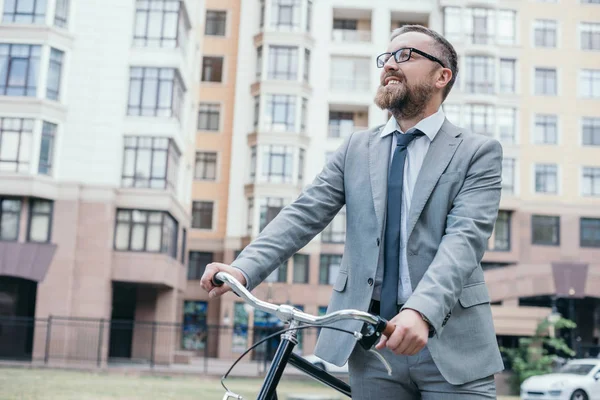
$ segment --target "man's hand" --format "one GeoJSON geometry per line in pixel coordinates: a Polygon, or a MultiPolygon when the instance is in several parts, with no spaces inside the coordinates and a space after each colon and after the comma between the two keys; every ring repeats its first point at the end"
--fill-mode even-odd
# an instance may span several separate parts
{"type": "Polygon", "coordinates": [[[396,326],[390,338],[383,336],[379,343],[376,345],[376,349],[380,350],[386,347],[393,351],[396,355],[414,355],[424,348],[427,343],[429,334],[429,328],[428,323],[424,320],[419,312],[411,309],[404,309],[397,315],[388,322],[396,326]]]}
{"type": "Polygon", "coordinates": [[[246,279],[242,272],[238,269],[226,264],[218,263],[212,263],[207,265],[200,282],[202,288],[208,292],[210,298],[216,298],[231,290],[231,289],[227,284],[217,287],[212,283],[212,279],[215,274],[219,272],[224,272],[228,273],[238,280],[243,286],[246,286],[246,279]]]}

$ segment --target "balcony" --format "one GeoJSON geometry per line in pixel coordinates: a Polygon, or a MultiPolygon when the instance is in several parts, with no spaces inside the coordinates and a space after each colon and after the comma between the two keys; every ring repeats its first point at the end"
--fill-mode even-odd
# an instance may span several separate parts
{"type": "Polygon", "coordinates": [[[333,138],[345,138],[354,132],[368,129],[368,109],[364,108],[353,109],[346,106],[334,106],[330,108],[329,116],[328,137],[333,138]]]}
{"type": "Polygon", "coordinates": [[[371,10],[347,9],[333,9],[332,42],[345,43],[370,43],[372,39],[371,29],[372,31],[371,18],[371,10]]]}
{"type": "Polygon", "coordinates": [[[368,78],[358,77],[351,78],[341,77],[332,77],[330,88],[333,90],[344,91],[355,91],[368,92],[370,88],[370,81],[368,78]]]}
{"type": "Polygon", "coordinates": [[[351,43],[362,42],[371,42],[372,35],[370,30],[364,30],[342,29],[333,29],[332,34],[332,40],[335,42],[351,43]]]}

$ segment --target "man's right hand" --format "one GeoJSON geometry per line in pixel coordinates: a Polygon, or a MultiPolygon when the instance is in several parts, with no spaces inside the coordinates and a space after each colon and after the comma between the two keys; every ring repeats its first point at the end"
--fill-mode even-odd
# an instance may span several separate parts
{"type": "Polygon", "coordinates": [[[245,277],[240,270],[229,265],[221,263],[212,263],[207,265],[200,282],[202,288],[208,292],[211,299],[222,295],[232,289],[226,284],[219,287],[215,286],[212,282],[213,276],[219,272],[224,272],[228,273],[238,280],[245,287],[247,283],[245,277]]]}

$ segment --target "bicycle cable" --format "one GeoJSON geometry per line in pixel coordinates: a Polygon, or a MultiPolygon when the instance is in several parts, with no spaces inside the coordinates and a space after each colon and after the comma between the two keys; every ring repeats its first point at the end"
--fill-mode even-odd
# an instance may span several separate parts
{"type": "Polygon", "coordinates": [[[253,345],[241,354],[237,360],[233,363],[229,369],[221,379],[221,384],[224,389],[228,392],[230,391],[225,385],[224,381],[235,366],[244,356],[259,345],[268,340],[276,336],[278,336],[286,332],[294,330],[301,330],[310,328],[314,327],[326,329],[330,329],[350,334],[354,336],[355,332],[335,327],[329,326],[325,326],[312,324],[308,324],[293,328],[289,328],[283,329],[272,334],[264,338],[253,345]]]}

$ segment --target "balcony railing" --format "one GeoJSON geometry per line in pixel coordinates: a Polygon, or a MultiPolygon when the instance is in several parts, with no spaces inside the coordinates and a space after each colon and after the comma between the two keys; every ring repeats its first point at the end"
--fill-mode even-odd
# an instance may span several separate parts
{"type": "Polygon", "coordinates": [[[355,78],[333,77],[331,81],[331,89],[335,90],[350,91],[369,91],[370,82],[368,78],[355,78]]]}
{"type": "Polygon", "coordinates": [[[332,40],[336,42],[371,42],[371,31],[367,30],[362,30],[340,29],[334,29],[332,32],[332,40]]]}
{"type": "Polygon", "coordinates": [[[343,125],[329,124],[329,137],[334,138],[344,138],[348,136],[354,132],[369,129],[365,127],[353,125],[343,125]]]}

